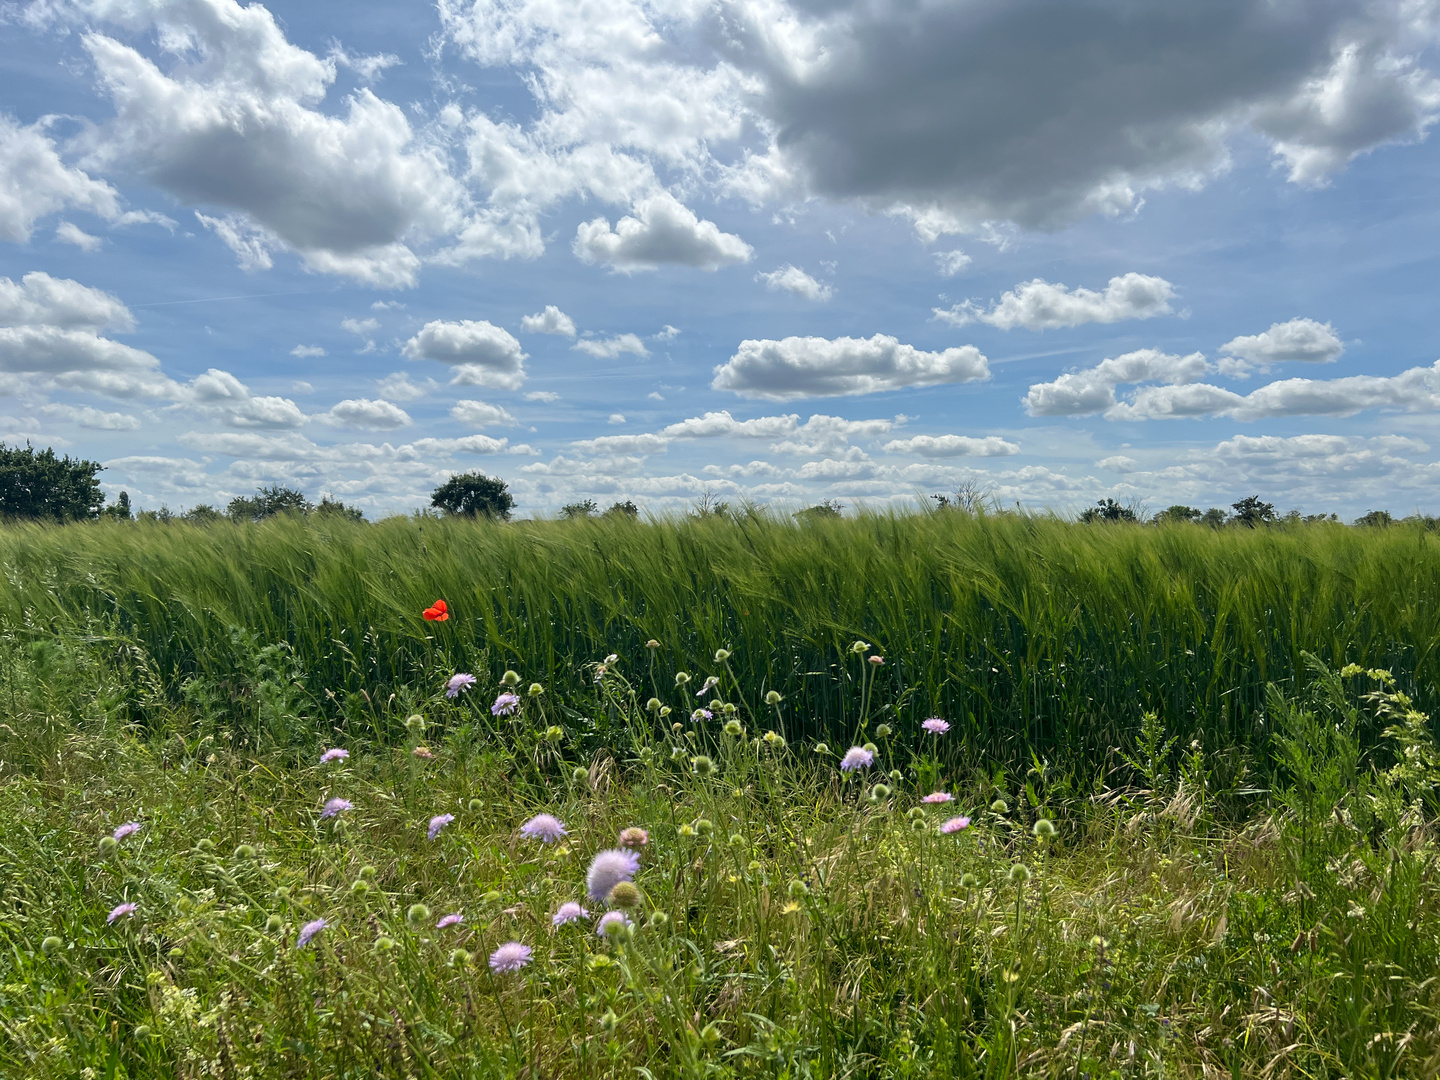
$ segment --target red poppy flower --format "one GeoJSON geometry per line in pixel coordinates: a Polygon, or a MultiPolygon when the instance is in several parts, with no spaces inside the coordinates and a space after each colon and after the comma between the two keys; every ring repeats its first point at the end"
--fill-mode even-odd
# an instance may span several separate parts
{"type": "Polygon", "coordinates": [[[443,621],[447,620],[449,616],[446,602],[442,599],[438,599],[434,605],[424,610],[423,615],[424,619],[428,621],[443,621]]]}

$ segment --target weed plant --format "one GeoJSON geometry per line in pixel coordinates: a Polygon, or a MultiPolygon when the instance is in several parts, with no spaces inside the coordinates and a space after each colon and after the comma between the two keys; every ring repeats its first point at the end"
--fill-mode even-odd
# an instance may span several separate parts
{"type": "MultiPolygon", "coordinates": [[[[1301,658],[1301,680],[1267,689],[1259,720],[1274,733],[1240,782],[1227,755],[1177,737],[1154,712],[1132,718],[1125,761],[1088,777],[1036,760],[1027,771],[977,769],[964,723],[895,709],[886,660],[864,641],[840,651],[849,697],[829,747],[806,732],[807,707],[746,677],[757,665],[737,649],[677,671],[659,640],[558,673],[534,668],[397,686],[397,738],[297,749],[294,740],[257,741],[215,721],[203,701],[171,702],[155,661],[135,643],[10,632],[0,640],[0,815],[0,1075],[23,1077],[1230,1077],[1433,1077],[1440,1068],[1440,935],[1434,838],[1440,758],[1426,718],[1387,672],[1301,658]]],[[[313,721],[283,689],[293,654],[281,649],[254,663],[274,684],[264,708],[281,734],[313,721]]]]}
{"type": "MultiPolygon", "coordinates": [[[[853,730],[858,714],[857,673],[842,660],[849,641],[866,636],[887,659],[874,681],[877,717],[908,733],[927,715],[948,716],[973,763],[1024,770],[1035,757],[1088,773],[1116,762],[1115,748],[1130,746],[1139,711],[1154,711],[1179,745],[1265,753],[1269,730],[1258,724],[1271,683],[1293,694],[1307,651],[1336,669],[1350,662],[1391,671],[1424,712],[1440,708],[1440,537],[1421,528],[1350,529],[1337,525],[1215,530],[1198,526],[1080,526],[1044,516],[886,513],[799,523],[756,512],[645,523],[622,519],[510,523],[397,518],[366,526],[334,518],[202,525],[105,522],[85,527],[14,526],[0,529],[0,624],[33,638],[78,636],[141,649],[147,682],[254,747],[278,745],[314,748],[322,738],[395,745],[418,690],[458,670],[475,672],[488,687],[509,667],[575,685],[567,699],[579,714],[603,713],[598,695],[581,691],[584,665],[610,652],[643,657],[645,640],[658,640],[655,671],[701,670],[717,648],[733,649],[735,674],[753,695],[776,690],[792,704],[791,737],[836,742],[853,730]],[[454,616],[443,624],[416,621],[415,611],[446,596],[454,616]]],[[[659,688],[643,664],[635,682],[643,698],[659,688]]],[[[131,691],[129,718],[155,723],[131,691]]]]}

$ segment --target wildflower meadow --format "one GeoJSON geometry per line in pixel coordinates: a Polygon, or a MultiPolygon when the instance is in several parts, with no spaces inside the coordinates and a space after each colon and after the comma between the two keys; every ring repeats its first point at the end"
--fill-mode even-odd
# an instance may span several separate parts
{"type": "Polygon", "coordinates": [[[721,522],[328,526],[115,527],[109,549],[74,531],[28,528],[0,533],[0,821],[0,1076],[71,1077],[1430,1077],[1440,1072],[1440,913],[1434,832],[1440,808],[1440,755],[1431,726],[1439,555],[1427,533],[1363,534],[1320,526],[1221,537],[1187,524],[1142,533],[1045,521],[930,516],[795,526],[757,518],[721,522]]]}

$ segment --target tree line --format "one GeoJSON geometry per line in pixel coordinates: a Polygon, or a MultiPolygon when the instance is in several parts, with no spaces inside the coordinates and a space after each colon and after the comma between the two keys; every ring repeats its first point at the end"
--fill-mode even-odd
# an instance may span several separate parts
{"type": "MultiPolygon", "coordinates": [[[[177,515],[166,508],[134,512],[127,492],[121,490],[114,503],[107,505],[97,475],[105,467],[96,461],[57,456],[53,448],[11,447],[0,442],[0,518],[65,522],[103,519],[208,522],[223,520],[253,522],[284,515],[365,521],[362,510],[325,495],[317,504],[296,489],[278,485],[259,488],[254,495],[234,497],[223,509],[203,503],[177,515]]],[[[1253,494],[1231,504],[1230,510],[1174,504],[1152,515],[1136,502],[1123,503],[1107,497],[1078,515],[1083,524],[1197,524],[1220,528],[1339,522],[1337,514],[1277,513],[1274,505],[1253,494]]],[[[433,490],[429,509],[451,516],[510,521],[516,504],[505,480],[475,472],[457,474],[433,490]]],[[[995,513],[1001,510],[980,487],[967,483],[953,493],[931,495],[936,512],[995,513]]],[[[640,509],[632,500],[617,501],[603,511],[594,499],[588,498],[561,506],[561,519],[613,518],[639,519],[640,509]]],[[[1385,510],[1373,510],[1355,520],[1353,525],[1376,527],[1405,522],[1440,530],[1440,517],[1418,515],[1398,520],[1385,510]]],[[[794,515],[801,522],[840,517],[844,506],[832,498],[797,511],[794,515]]],[[[707,490],[690,511],[697,518],[729,516],[730,505],[707,490]]]]}

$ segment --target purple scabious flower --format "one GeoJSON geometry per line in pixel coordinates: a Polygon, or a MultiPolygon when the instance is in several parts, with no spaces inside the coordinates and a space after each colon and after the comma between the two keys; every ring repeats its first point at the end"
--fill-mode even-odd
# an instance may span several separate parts
{"type": "Polygon", "coordinates": [[[921,727],[926,731],[933,734],[943,734],[949,731],[950,725],[948,721],[938,717],[932,717],[922,721],[921,727]]]}
{"type": "Polygon", "coordinates": [[[109,914],[107,918],[107,925],[111,925],[121,918],[132,916],[137,908],[137,904],[133,902],[126,902],[115,907],[109,914]]]}
{"type": "Polygon", "coordinates": [[[500,945],[489,957],[489,967],[493,973],[510,973],[519,971],[530,963],[532,958],[532,947],[513,941],[500,945]]]}
{"type": "Polygon", "coordinates": [[[533,816],[520,827],[521,834],[528,838],[537,839],[544,843],[552,843],[557,842],[563,837],[567,835],[567,831],[563,824],[555,816],[545,813],[533,816]]]}
{"type": "Polygon", "coordinates": [[[697,698],[701,697],[713,690],[719,684],[719,678],[716,676],[708,676],[699,690],[694,694],[697,698]]]}
{"type": "Polygon", "coordinates": [[[874,754],[862,747],[852,747],[846,753],[840,763],[840,770],[848,772],[872,766],[874,761],[874,754]]]}
{"type": "Polygon", "coordinates": [[[324,751],[319,760],[319,764],[325,764],[332,761],[348,759],[350,755],[348,750],[341,748],[331,748],[324,751]]]}
{"type": "Polygon", "coordinates": [[[436,839],[442,829],[448,824],[454,820],[454,814],[444,814],[433,816],[429,823],[427,831],[427,838],[432,841],[436,839]]]}
{"type": "Polygon", "coordinates": [[[692,713],[691,718],[692,722],[698,722],[701,720],[711,720],[714,714],[709,710],[702,708],[697,708],[692,713]]]}
{"type": "Polygon", "coordinates": [[[329,927],[328,921],[322,917],[303,924],[297,939],[297,947],[305,947],[321,931],[329,927]]]}
{"type": "Polygon", "coordinates": [[[519,696],[512,692],[506,691],[498,695],[491,707],[492,716],[512,716],[518,708],[520,701],[519,696]]]}
{"type": "Polygon", "coordinates": [[[971,821],[970,817],[961,816],[948,819],[940,825],[939,830],[941,833],[950,834],[966,829],[970,825],[971,821]]]}
{"type": "Polygon", "coordinates": [[[949,793],[937,791],[923,797],[921,801],[927,804],[941,804],[951,802],[954,797],[949,793]]]}
{"type": "Polygon", "coordinates": [[[436,924],[436,929],[445,929],[460,924],[463,920],[463,914],[459,913],[453,913],[442,916],[436,924]]]}
{"type": "Polygon", "coordinates": [[[588,916],[589,912],[576,901],[569,901],[562,904],[552,916],[552,925],[561,926],[588,916]]]}
{"type": "Polygon", "coordinates": [[[632,881],[640,866],[640,857],[636,852],[623,849],[607,849],[596,854],[587,873],[587,886],[588,894],[592,900],[601,901],[608,897],[613,888],[622,881],[632,881]]]}
{"type": "Polygon", "coordinates": [[[353,809],[353,803],[343,798],[335,797],[326,802],[320,816],[322,820],[328,818],[335,817],[342,812],[353,809]]]}
{"type": "Polygon", "coordinates": [[[139,831],[141,827],[141,823],[135,822],[127,822],[117,827],[112,834],[114,840],[118,841],[122,840],[139,831]]]}
{"type": "Polygon", "coordinates": [[[453,699],[463,692],[467,692],[478,680],[474,675],[466,673],[457,673],[446,682],[445,697],[453,699]]]}
{"type": "Polygon", "coordinates": [[[597,924],[597,936],[606,937],[611,926],[632,927],[633,923],[623,912],[616,910],[611,910],[602,915],[597,924]]]}

